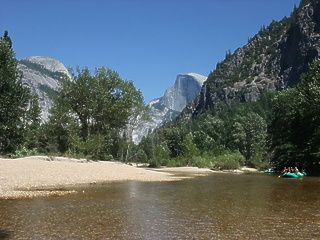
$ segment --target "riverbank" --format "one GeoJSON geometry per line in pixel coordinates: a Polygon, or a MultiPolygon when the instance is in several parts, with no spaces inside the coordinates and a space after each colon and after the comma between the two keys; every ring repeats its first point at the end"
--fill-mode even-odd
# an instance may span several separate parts
{"type": "Polygon", "coordinates": [[[189,177],[208,174],[213,171],[206,169],[202,169],[191,167],[187,167],[167,169],[150,169],[133,166],[118,162],[92,161],[88,161],[84,159],[76,159],[60,157],[51,158],[44,156],[35,156],[16,159],[6,159],[0,158],[0,199],[8,199],[24,197],[47,196],[58,196],[77,192],[72,190],[72,186],[84,184],[96,184],[115,181],[169,181],[180,180],[189,177]],[[185,172],[188,176],[181,174],[185,172]]]}

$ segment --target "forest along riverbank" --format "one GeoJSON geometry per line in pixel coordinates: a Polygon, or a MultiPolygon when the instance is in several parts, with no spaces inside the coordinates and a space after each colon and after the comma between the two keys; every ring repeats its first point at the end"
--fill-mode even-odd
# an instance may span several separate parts
{"type": "Polygon", "coordinates": [[[167,169],[169,168],[154,169],[150,169],[132,166],[119,162],[91,161],[59,157],[51,158],[44,156],[35,156],[16,159],[6,159],[0,158],[0,199],[8,199],[26,197],[61,195],[77,192],[72,190],[72,186],[84,184],[93,184],[116,181],[173,181],[195,176],[209,174],[214,172],[208,169],[201,169],[193,167],[186,167],[167,169]]]}

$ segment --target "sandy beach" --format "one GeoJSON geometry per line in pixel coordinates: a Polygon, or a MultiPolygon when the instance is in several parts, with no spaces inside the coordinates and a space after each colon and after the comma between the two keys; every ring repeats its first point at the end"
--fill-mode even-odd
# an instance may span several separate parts
{"type": "Polygon", "coordinates": [[[6,159],[0,158],[0,199],[10,199],[23,197],[27,197],[60,195],[76,193],[76,191],[72,190],[72,186],[77,186],[83,184],[96,184],[115,181],[168,181],[181,180],[187,176],[181,176],[181,173],[187,173],[191,176],[203,175],[208,174],[213,171],[206,169],[200,169],[192,167],[163,169],[150,169],[133,166],[118,162],[91,161],[59,157],[50,158],[46,156],[35,156],[16,159],[6,159]]]}

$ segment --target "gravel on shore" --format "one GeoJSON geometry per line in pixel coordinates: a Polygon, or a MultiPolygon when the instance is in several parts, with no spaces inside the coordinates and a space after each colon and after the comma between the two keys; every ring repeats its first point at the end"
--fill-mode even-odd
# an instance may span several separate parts
{"type": "Polygon", "coordinates": [[[164,170],[152,170],[145,168],[137,167],[118,162],[95,161],[91,161],[59,157],[50,158],[45,156],[35,156],[16,159],[6,159],[0,158],[0,199],[9,199],[25,197],[48,196],[58,196],[66,194],[77,193],[69,187],[84,184],[93,184],[116,181],[171,181],[178,180],[186,178],[173,172],[182,172],[197,174],[207,174],[210,170],[206,170],[195,168],[182,168],[176,169],[172,172],[164,170]]]}

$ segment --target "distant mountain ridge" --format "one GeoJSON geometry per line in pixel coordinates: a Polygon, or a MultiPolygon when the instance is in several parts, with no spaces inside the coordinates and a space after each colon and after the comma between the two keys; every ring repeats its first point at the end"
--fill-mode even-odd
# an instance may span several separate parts
{"type": "MultiPolygon", "coordinates": [[[[199,94],[203,83],[207,78],[199,74],[193,73],[181,74],[177,75],[176,80],[173,86],[168,88],[162,97],[152,100],[149,104],[151,121],[149,122],[142,121],[139,117],[136,120],[138,127],[132,131],[132,138],[135,143],[138,143],[142,137],[146,135],[162,125],[163,123],[173,119],[180,113],[183,108],[199,94]]],[[[66,75],[72,78],[65,66],[59,61],[50,57],[38,56],[18,60],[18,69],[22,74],[22,81],[23,85],[30,87],[33,94],[39,95],[39,104],[42,110],[41,118],[43,122],[47,122],[49,115],[49,110],[53,103],[49,96],[51,94],[58,94],[62,82],[63,82],[66,75]]]]}
{"type": "Polygon", "coordinates": [[[176,80],[173,86],[165,90],[164,96],[153,100],[148,104],[150,108],[149,113],[152,121],[144,121],[139,118],[137,120],[137,127],[133,130],[132,135],[133,142],[137,144],[141,141],[142,137],[146,135],[162,125],[163,123],[173,119],[181,112],[184,107],[198,95],[204,82],[207,78],[199,74],[193,73],[187,74],[181,74],[177,75],[176,80]]]}
{"type": "Polygon", "coordinates": [[[49,93],[57,92],[63,80],[65,75],[71,77],[68,71],[64,65],[59,61],[55,59],[49,57],[38,56],[30,57],[18,61],[18,69],[22,74],[22,81],[23,85],[30,87],[33,94],[39,95],[39,104],[42,110],[41,118],[43,122],[47,121],[48,119],[49,110],[52,105],[52,101],[49,97],[49,93]]]}
{"type": "Polygon", "coordinates": [[[263,26],[257,34],[252,38],[250,38],[247,44],[233,53],[227,53],[225,58],[222,62],[218,63],[215,70],[211,72],[203,86],[200,94],[195,100],[188,104],[181,114],[177,117],[178,122],[187,120],[197,115],[206,110],[213,110],[218,109],[220,105],[229,104],[234,100],[242,102],[253,101],[258,99],[262,91],[273,91],[277,89],[285,89],[295,86],[299,81],[301,74],[307,71],[309,64],[316,59],[320,58],[320,0],[302,0],[299,7],[294,9],[290,17],[285,17],[280,21],[274,21],[267,27],[263,26]]]}
{"type": "Polygon", "coordinates": [[[177,75],[176,80],[174,85],[166,90],[162,100],[164,105],[170,109],[174,110],[175,111],[181,112],[186,105],[196,97],[199,93],[203,83],[207,78],[207,77],[194,73],[190,73],[188,74],[181,74],[177,75]]]}

